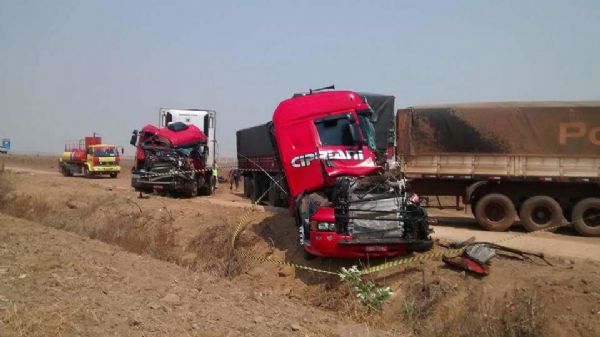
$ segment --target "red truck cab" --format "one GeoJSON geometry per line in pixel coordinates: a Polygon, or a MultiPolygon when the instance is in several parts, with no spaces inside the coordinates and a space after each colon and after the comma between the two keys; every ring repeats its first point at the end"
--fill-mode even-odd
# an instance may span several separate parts
{"type": "Polygon", "coordinates": [[[154,191],[163,193],[182,194],[189,197],[193,197],[199,194],[208,195],[213,193],[215,185],[215,179],[212,169],[206,167],[208,154],[207,137],[199,128],[192,124],[188,125],[180,122],[176,122],[161,128],[150,125],[146,126],[140,131],[135,130],[130,141],[131,145],[136,146],[136,152],[134,166],[132,170],[132,185],[137,191],[150,193],[154,191]]]}
{"type": "Polygon", "coordinates": [[[360,176],[370,175],[383,169],[375,163],[374,148],[369,147],[368,135],[373,137],[373,133],[363,131],[372,129],[369,119],[370,109],[357,94],[349,91],[333,91],[299,96],[283,101],[273,113],[274,135],[277,141],[281,160],[291,194],[295,197],[304,192],[317,190],[333,184],[336,177],[341,175],[360,176]]]}
{"type": "Polygon", "coordinates": [[[409,252],[429,249],[432,245],[425,211],[416,203],[411,203],[403,182],[386,176],[382,166],[376,161],[375,132],[372,122],[373,111],[364,97],[352,91],[324,91],[297,95],[280,103],[274,112],[272,120],[272,136],[289,191],[289,206],[296,219],[299,235],[299,241],[309,255],[336,257],[379,257],[403,255],[409,252]]]}

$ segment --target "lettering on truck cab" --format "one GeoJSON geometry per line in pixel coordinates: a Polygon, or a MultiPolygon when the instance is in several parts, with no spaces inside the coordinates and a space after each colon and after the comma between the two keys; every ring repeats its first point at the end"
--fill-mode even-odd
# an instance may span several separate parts
{"type": "Polygon", "coordinates": [[[315,159],[328,160],[364,160],[364,155],[362,150],[355,151],[353,150],[320,150],[318,151],[297,156],[292,159],[291,162],[292,167],[297,168],[309,166],[311,162],[315,159]]]}
{"type": "Polygon", "coordinates": [[[595,145],[600,145],[600,126],[593,127],[589,128],[584,122],[561,122],[559,125],[559,144],[566,145],[569,139],[575,139],[580,138],[587,137],[590,142],[595,145]]]}

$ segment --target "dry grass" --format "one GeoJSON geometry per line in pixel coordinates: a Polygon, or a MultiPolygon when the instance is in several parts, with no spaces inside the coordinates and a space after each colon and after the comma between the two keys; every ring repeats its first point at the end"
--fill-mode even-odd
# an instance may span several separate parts
{"type": "Polygon", "coordinates": [[[5,194],[0,205],[0,211],[9,215],[34,221],[41,221],[49,215],[51,210],[50,207],[43,197],[38,195],[30,195],[16,194],[8,193],[10,194],[5,194]]]}
{"type": "Polygon", "coordinates": [[[547,317],[542,304],[536,292],[531,289],[511,292],[500,298],[494,298],[487,296],[481,289],[451,294],[440,292],[430,292],[426,289],[419,294],[408,295],[404,300],[404,313],[405,319],[411,327],[414,335],[426,337],[433,336],[464,337],[476,336],[481,337],[531,337],[544,335],[544,328],[547,324],[547,317]]]}
{"type": "Polygon", "coordinates": [[[134,202],[110,196],[81,201],[77,198],[67,201],[66,205],[50,202],[42,196],[14,192],[11,174],[4,172],[0,172],[0,212],[16,217],[38,222],[57,228],[73,232],[109,243],[118,245],[128,251],[140,254],[147,254],[167,261],[178,262],[178,255],[175,251],[177,230],[173,227],[174,217],[166,207],[160,209],[144,210],[134,202]]]}
{"type": "Polygon", "coordinates": [[[2,318],[2,322],[14,336],[33,336],[31,337],[45,336],[81,335],[82,331],[75,323],[75,319],[76,313],[84,309],[85,304],[80,304],[79,306],[70,308],[67,310],[53,306],[36,307],[36,308],[20,306],[14,303],[10,307],[5,310],[2,318]]]}
{"type": "Polygon", "coordinates": [[[3,162],[0,166],[0,203],[3,203],[4,198],[6,198],[10,192],[14,191],[14,185],[10,179],[9,174],[9,173],[5,171],[3,162]]]}

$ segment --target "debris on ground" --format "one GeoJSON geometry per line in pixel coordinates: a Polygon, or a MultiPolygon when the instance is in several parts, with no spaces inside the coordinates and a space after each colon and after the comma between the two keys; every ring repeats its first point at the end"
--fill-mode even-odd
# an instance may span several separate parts
{"type": "Polygon", "coordinates": [[[511,258],[517,258],[521,260],[531,260],[533,256],[541,259],[548,265],[553,266],[541,253],[534,253],[521,250],[489,242],[474,242],[474,237],[464,241],[457,241],[449,243],[440,243],[441,246],[454,249],[464,248],[461,255],[452,257],[446,256],[442,256],[442,261],[451,267],[476,274],[485,276],[489,274],[490,270],[489,266],[491,259],[495,256],[511,258]]]}

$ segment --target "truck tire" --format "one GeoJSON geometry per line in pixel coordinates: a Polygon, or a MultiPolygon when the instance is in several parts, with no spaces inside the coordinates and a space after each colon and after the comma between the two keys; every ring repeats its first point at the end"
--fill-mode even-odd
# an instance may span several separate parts
{"type": "Polygon", "coordinates": [[[302,219],[300,210],[296,210],[295,215],[295,222],[297,234],[297,244],[299,248],[300,248],[302,252],[302,256],[305,261],[309,261],[314,260],[317,256],[310,253],[305,249],[303,242],[309,239],[309,229],[302,219]]]}
{"type": "Polygon", "coordinates": [[[585,236],[600,236],[600,198],[587,198],[578,202],[573,209],[572,216],[573,226],[578,233],[585,236]]]}
{"type": "MultiPolygon", "coordinates": [[[[282,194],[283,194],[280,187],[282,183],[277,184],[276,183],[271,181],[271,183],[269,193],[269,205],[273,206],[274,207],[286,207],[285,203],[286,199],[282,198],[282,194]]],[[[279,181],[279,176],[274,176],[275,181],[279,181]]]]}
{"type": "Polygon", "coordinates": [[[70,177],[73,176],[73,173],[64,165],[61,166],[61,171],[62,175],[66,177],[70,177]]]}
{"type": "Polygon", "coordinates": [[[244,195],[246,198],[250,198],[252,195],[253,186],[252,185],[252,178],[250,177],[245,176],[243,177],[244,181],[243,187],[244,191],[244,195]]]}
{"type": "Polygon", "coordinates": [[[119,173],[110,173],[110,178],[117,178],[118,174],[119,173]]]}
{"type": "MultiPolygon", "coordinates": [[[[519,216],[524,228],[529,232],[537,231],[558,226],[562,223],[564,219],[561,206],[556,200],[548,196],[534,196],[529,198],[522,204],[519,216]]],[[[556,230],[558,228],[554,228],[552,231],[556,230]]]]}
{"type": "Polygon", "coordinates": [[[83,176],[87,178],[91,177],[90,176],[90,173],[88,168],[87,166],[83,166],[83,176]]]}
{"type": "Polygon", "coordinates": [[[250,184],[252,184],[252,178],[244,176],[241,178],[244,178],[244,197],[249,198],[250,198],[250,191],[251,187],[250,184]]]}
{"type": "Polygon", "coordinates": [[[189,198],[193,198],[197,196],[198,194],[198,182],[199,181],[195,180],[194,181],[190,187],[190,189],[186,192],[186,196],[189,198]]]}
{"type": "Polygon", "coordinates": [[[266,190],[267,187],[268,189],[268,184],[265,184],[264,178],[262,174],[260,173],[255,173],[253,176],[253,186],[252,190],[251,199],[253,202],[257,202],[259,198],[261,198],[261,202],[267,200],[265,199],[269,196],[263,196],[263,194],[266,190]]]}
{"type": "Polygon", "coordinates": [[[215,189],[215,180],[214,178],[212,175],[205,177],[200,176],[198,179],[197,185],[199,186],[199,193],[197,194],[204,196],[209,196],[213,194],[215,189]]]}
{"type": "Polygon", "coordinates": [[[517,213],[514,205],[510,198],[502,194],[492,193],[484,196],[478,200],[475,209],[475,218],[481,227],[490,231],[504,231],[510,227],[514,223],[517,213]]]}

